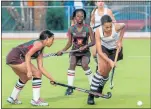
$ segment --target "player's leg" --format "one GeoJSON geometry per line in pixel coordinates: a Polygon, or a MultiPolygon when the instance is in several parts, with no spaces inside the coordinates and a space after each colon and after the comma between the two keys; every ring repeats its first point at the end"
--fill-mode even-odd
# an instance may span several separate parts
{"type": "MultiPolygon", "coordinates": [[[[95,45],[91,47],[92,49],[92,55],[94,60],[96,64],[96,70],[95,71],[99,70],[98,69],[98,63],[97,54],[96,45],[95,45]]],[[[94,31],[94,35],[95,37],[95,33],[94,31]]]]}
{"type": "Polygon", "coordinates": [[[91,84],[93,74],[89,66],[88,65],[90,61],[90,56],[82,56],[81,61],[82,59],[81,64],[82,62],[82,67],[85,72],[85,75],[87,75],[90,86],[91,84]]]}
{"type": "MultiPolygon", "coordinates": [[[[77,62],[76,56],[72,56],[71,54],[70,59],[70,64],[67,75],[68,83],[68,85],[73,86],[74,79],[75,75],[75,69],[77,62]]],[[[73,89],[69,88],[67,88],[65,95],[71,95],[73,93],[73,89]]]]}
{"type": "MultiPolygon", "coordinates": [[[[101,95],[104,87],[104,86],[108,80],[109,69],[111,68],[108,67],[108,63],[101,58],[99,58],[98,66],[99,66],[98,70],[93,77],[92,80],[91,86],[90,90],[101,93],[101,95]]],[[[94,100],[94,95],[90,94],[89,95],[87,103],[89,104],[92,105],[95,103],[94,100]]]]}
{"type": "Polygon", "coordinates": [[[35,106],[48,106],[49,104],[42,99],[40,97],[40,91],[42,82],[41,77],[42,77],[42,73],[39,71],[41,70],[39,70],[32,64],[31,63],[32,74],[33,72],[32,85],[33,93],[33,97],[31,101],[31,104],[35,106]]]}
{"type": "MultiPolygon", "coordinates": [[[[102,94],[103,89],[106,83],[109,79],[109,73],[111,70],[111,66],[108,64],[110,63],[104,62],[104,65],[101,64],[103,63],[99,63],[99,67],[98,72],[100,73],[101,79],[98,89],[98,92],[102,94]]],[[[98,59],[102,62],[104,60],[98,59]]]]}
{"type": "Polygon", "coordinates": [[[25,63],[21,63],[23,64],[13,65],[9,65],[15,73],[19,76],[19,80],[17,81],[15,86],[10,96],[7,100],[9,103],[14,104],[21,104],[21,100],[20,102],[18,99],[19,94],[25,85],[28,80],[26,73],[27,69],[26,71],[26,67],[25,63]]]}

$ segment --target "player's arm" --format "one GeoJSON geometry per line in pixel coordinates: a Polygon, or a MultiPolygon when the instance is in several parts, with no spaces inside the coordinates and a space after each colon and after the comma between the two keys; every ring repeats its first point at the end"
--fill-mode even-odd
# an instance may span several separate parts
{"type": "Polygon", "coordinates": [[[117,32],[120,32],[120,36],[119,40],[122,41],[124,35],[125,29],[125,23],[115,23],[115,28],[117,32]]]}
{"type": "Polygon", "coordinates": [[[87,45],[88,48],[95,45],[95,37],[93,33],[92,28],[89,27],[89,34],[91,42],[87,45]]]}
{"type": "Polygon", "coordinates": [[[101,44],[100,35],[99,28],[97,28],[96,31],[95,35],[96,49],[99,56],[103,58],[101,59],[103,59],[108,62],[111,66],[112,67],[114,67],[114,62],[110,59],[102,52],[102,48],[101,44]]]}
{"type": "Polygon", "coordinates": [[[95,20],[95,16],[94,15],[95,9],[93,9],[92,13],[91,11],[91,15],[90,24],[91,28],[94,27],[95,20]]]}
{"type": "Polygon", "coordinates": [[[117,48],[118,46],[121,50],[122,43],[122,41],[125,31],[125,24],[123,23],[115,23],[115,28],[116,32],[120,32],[119,37],[119,39],[117,43],[117,48]]]}
{"type": "Polygon", "coordinates": [[[116,20],[111,9],[108,9],[109,16],[112,18],[112,22],[116,22],[116,20]]]}
{"type": "Polygon", "coordinates": [[[69,49],[72,45],[72,38],[70,28],[68,31],[68,35],[67,33],[68,37],[68,41],[66,45],[62,50],[63,51],[65,51],[69,49]]]}
{"type": "Polygon", "coordinates": [[[38,68],[42,73],[43,75],[47,77],[50,81],[54,81],[54,79],[52,77],[46,70],[43,66],[43,54],[42,53],[38,56],[37,60],[38,68]]]}
{"type": "Polygon", "coordinates": [[[33,46],[27,53],[25,56],[25,60],[27,68],[27,75],[30,79],[32,77],[32,73],[31,64],[31,57],[34,53],[42,48],[42,44],[39,42],[35,42],[33,46]]]}

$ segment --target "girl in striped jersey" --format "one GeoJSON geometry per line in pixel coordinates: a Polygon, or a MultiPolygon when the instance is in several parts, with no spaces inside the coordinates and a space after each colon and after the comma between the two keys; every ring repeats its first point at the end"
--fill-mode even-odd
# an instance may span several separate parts
{"type": "MultiPolygon", "coordinates": [[[[100,20],[103,15],[107,15],[111,16],[111,17],[113,21],[113,22],[117,22],[116,21],[113,14],[111,9],[107,8],[105,5],[104,0],[97,0],[95,3],[97,7],[93,9],[93,10],[91,14],[91,19],[90,23],[91,27],[93,27],[94,34],[95,34],[96,28],[99,27],[100,23],[100,20]]],[[[97,65],[98,61],[97,63],[96,51],[96,47],[95,44],[92,48],[92,54],[94,59],[97,65]]],[[[97,71],[98,67],[98,65],[96,68],[97,71]]]]}
{"type": "MultiPolygon", "coordinates": [[[[23,88],[25,84],[26,84],[28,80],[32,79],[33,97],[32,101],[31,99],[31,103],[32,105],[41,106],[47,106],[48,104],[47,102],[43,101],[40,97],[40,89],[42,81],[41,78],[43,73],[49,80],[50,81],[54,81],[54,80],[50,74],[44,69],[43,64],[43,49],[46,47],[50,47],[53,43],[54,38],[54,34],[48,30],[44,30],[40,35],[39,39],[30,41],[20,45],[12,49],[7,56],[6,62],[19,77],[19,79],[16,84],[13,90],[11,95],[7,100],[9,103],[14,104],[21,104],[21,101],[18,100],[18,97],[20,92],[23,88]],[[37,59],[38,68],[37,68],[31,63],[31,59],[37,59]]],[[[53,84],[53,82],[50,83],[53,84]]]]}
{"type": "MultiPolygon", "coordinates": [[[[98,63],[98,69],[95,75],[93,76],[90,90],[98,92],[102,94],[102,91],[106,82],[108,81],[109,73],[113,67],[114,67],[116,63],[114,63],[115,53],[116,55],[116,49],[119,48],[120,50],[117,61],[123,59],[122,48],[122,41],[125,29],[125,24],[123,23],[112,23],[112,20],[110,16],[106,15],[104,15],[101,19],[101,23],[102,25],[96,29],[95,40],[96,40],[96,44],[98,63]]],[[[94,96],[90,94],[89,94],[87,103],[92,105],[95,104],[94,101],[94,96]]]]}

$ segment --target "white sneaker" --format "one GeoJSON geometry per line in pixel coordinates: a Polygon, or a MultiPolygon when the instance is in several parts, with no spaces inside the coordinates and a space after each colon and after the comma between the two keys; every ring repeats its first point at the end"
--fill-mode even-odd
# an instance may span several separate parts
{"type": "Polygon", "coordinates": [[[11,97],[10,96],[7,100],[7,102],[11,103],[12,104],[22,104],[22,102],[17,99],[15,100],[11,97]]]}
{"type": "Polygon", "coordinates": [[[32,105],[35,106],[48,106],[49,104],[42,99],[40,97],[39,100],[36,101],[32,99],[31,102],[32,105]]]}

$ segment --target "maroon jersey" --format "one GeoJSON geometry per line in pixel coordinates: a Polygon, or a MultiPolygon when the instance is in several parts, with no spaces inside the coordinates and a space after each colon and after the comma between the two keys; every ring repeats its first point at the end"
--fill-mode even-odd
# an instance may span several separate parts
{"type": "MultiPolygon", "coordinates": [[[[74,25],[70,27],[68,33],[71,34],[73,44],[72,48],[73,50],[78,49],[83,46],[88,44],[89,38],[89,25],[85,24],[84,23],[82,30],[80,31],[77,30],[78,26],[77,28],[77,25],[74,25]]],[[[89,49],[87,49],[81,52],[78,53],[84,53],[89,51],[89,49]]]]}
{"type": "MultiPolygon", "coordinates": [[[[35,40],[32,40],[23,44],[20,45],[15,48],[19,48],[22,54],[21,54],[23,58],[24,58],[26,54],[34,45],[33,45],[35,41],[39,41],[39,39],[35,40]]],[[[35,59],[42,53],[43,49],[43,48],[40,50],[39,50],[30,57],[33,59],[35,59]]]]}
{"type": "MultiPolygon", "coordinates": [[[[6,60],[6,64],[20,64],[24,62],[25,62],[25,56],[27,53],[34,45],[33,45],[35,41],[39,41],[37,40],[32,40],[28,42],[27,42],[16,47],[11,50],[7,56],[6,60]]],[[[33,59],[37,58],[42,52],[43,50],[43,48],[40,50],[39,50],[30,57],[33,59]]]]}

